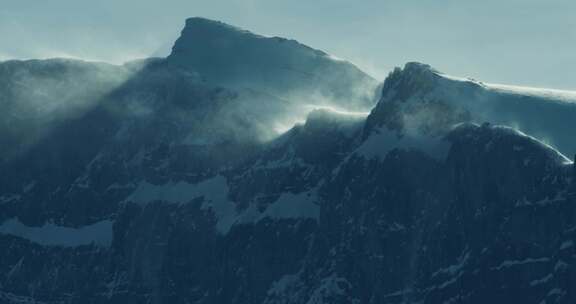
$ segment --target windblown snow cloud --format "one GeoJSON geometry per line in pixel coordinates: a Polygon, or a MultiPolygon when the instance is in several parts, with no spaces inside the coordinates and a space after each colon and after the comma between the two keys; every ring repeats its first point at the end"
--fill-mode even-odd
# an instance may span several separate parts
{"type": "Polygon", "coordinates": [[[121,66],[64,59],[54,59],[50,60],[8,61],[0,63],[0,79],[3,83],[1,94],[6,97],[0,100],[3,110],[0,114],[0,143],[5,147],[0,156],[4,157],[25,150],[45,135],[51,132],[52,128],[64,121],[78,117],[90,110],[103,98],[130,78],[134,71],[121,66]]]}

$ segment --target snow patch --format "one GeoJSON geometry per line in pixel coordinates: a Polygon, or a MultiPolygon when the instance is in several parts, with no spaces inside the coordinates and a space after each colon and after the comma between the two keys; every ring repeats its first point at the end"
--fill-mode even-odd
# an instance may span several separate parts
{"type": "Polygon", "coordinates": [[[569,265],[565,262],[561,260],[560,260],[555,264],[554,269],[554,271],[557,272],[565,270],[569,268],[569,265]]]}
{"type": "Polygon", "coordinates": [[[298,193],[292,193],[288,192],[282,193],[278,199],[272,203],[262,212],[258,211],[256,205],[253,203],[245,210],[239,213],[234,223],[240,224],[245,223],[256,223],[264,219],[268,218],[276,220],[287,219],[313,219],[317,220],[319,218],[320,208],[317,202],[318,199],[316,190],[307,191],[298,193]]]}
{"type": "Polygon", "coordinates": [[[551,296],[561,296],[565,294],[565,291],[559,288],[555,288],[551,290],[550,290],[548,294],[546,295],[551,296]]]}
{"type": "Polygon", "coordinates": [[[361,146],[356,149],[354,153],[367,159],[381,158],[386,156],[389,152],[395,149],[408,150],[406,151],[414,150],[421,151],[438,160],[443,160],[447,157],[450,147],[450,143],[446,141],[441,137],[422,135],[416,133],[410,134],[405,134],[400,136],[395,132],[383,127],[376,130],[363,142],[361,146]]]}
{"type": "Polygon", "coordinates": [[[319,207],[316,203],[316,196],[315,191],[311,191],[299,193],[282,193],[278,199],[267,207],[263,212],[259,212],[253,203],[244,211],[237,211],[236,203],[228,199],[229,187],[226,177],[221,176],[216,177],[194,184],[181,181],[176,183],[172,182],[162,185],[154,185],[147,182],[141,182],[132,194],[123,201],[145,205],[157,201],[178,204],[184,204],[196,199],[203,198],[201,209],[212,211],[217,221],[216,226],[217,231],[223,234],[227,234],[233,225],[243,223],[255,223],[265,218],[279,219],[302,218],[317,218],[319,214],[319,207]]]}
{"type": "Polygon", "coordinates": [[[574,242],[572,240],[568,240],[568,241],[563,242],[560,247],[560,250],[563,250],[568,249],[574,246],[574,242]]]}
{"type": "Polygon", "coordinates": [[[491,268],[494,270],[500,270],[502,269],[520,265],[530,264],[537,263],[545,263],[549,262],[549,258],[528,258],[524,260],[509,260],[502,262],[499,266],[491,268]]]}
{"type": "Polygon", "coordinates": [[[457,263],[441,269],[437,271],[432,274],[432,277],[436,277],[438,275],[443,274],[447,274],[451,276],[452,276],[460,272],[468,262],[470,255],[468,251],[467,253],[462,256],[458,258],[458,262],[457,263]]]}
{"type": "Polygon", "coordinates": [[[134,192],[125,199],[126,202],[132,202],[144,205],[152,202],[159,201],[168,203],[181,204],[187,203],[195,199],[204,198],[201,209],[212,209],[217,220],[217,230],[226,234],[234,222],[236,215],[235,204],[228,200],[229,187],[226,178],[222,176],[217,176],[195,184],[188,183],[183,181],[169,183],[161,185],[155,185],[144,181],[139,183],[134,192]]]}
{"type": "Polygon", "coordinates": [[[272,303],[295,303],[302,300],[301,297],[302,297],[301,290],[304,286],[304,284],[301,280],[299,272],[296,274],[290,274],[282,276],[279,280],[273,282],[267,293],[267,298],[264,302],[265,304],[272,303]]]}
{"type": "Polygon", "coordinates": [[[0,291],[0,303],[13,304],[46,304],[46,302],[39,301],[32,297],[16,295],[8,292],[2,291],[0,291]]]}
{"type": "Polygon", "coordinates": [[[285,295],[288,290],[289,290],[291,286],[296,285],[300,280],[299,274],[288,274],[290,275],[285,275],[278,280],[274,282],[273,283],[271,287],[268,291],[267,293],[270,295],[285,295]]]}
{"type": "Polygon", "coordinates": [[[171,203],[186,203],[196,198],[204,197],[211,201],[216,201],[220,203],[225,200],[228,192],[228,187],[226,179],[222,176],[218,176],[213,178],[205,180],[196,184],[191,184],[183,181],[175,182],[171,182],[161,185],[155,185],[145,181],[140,182],[132,194],[131,194],[124,200],[142,204],[147,204],[156,201],[161,201],[171,203]]]}
{"type": "Polygon", "coordinates": [[[274,203],[269,206],[261,216],[275,219],[292,218],[312,218],[317,219],[319,216],[319,206],[315,203],[316,197],[315,193],[310,192],[297,193],[299,194],[289,193],[282,193],[280,197],[274,203]]]}
{"type": "Polygon", "coordinates": [[[24,184],[23,191],[24,193],[28,193],[32,190],[33,190],[36,185],[36,181],[32,181],[30,182],[25,185],[24,184]]]}
{"type": "Polygon", "coordinates": [[[15,194],[6,194],[1,196],[0,197],[0,205],[2,204],[9,203],[13,201],[17,201],[21,199],[22,198],[21,195],[15,194]]]}
{"type": "Polygon", "coordinates": [[[113,222],[109,220],[105,220],[89,225],[77,228],[59,226],[52,223],[46,223],[40,227],[34,227],[26,226],[17,219],[9,219],[0,225],[0,233],[19,237],[41,245],[50,246],[75,247],[77,246],[94,244],[100,246],[107,247],[111,244],[113,237],[113,222]]]}
{"type": "Polygon", "coordinates": [[[553,198],[547,197],[541,200],[533,202],[527,200],[525,197],[520,200],[516,202],[516,207],[533,206],[545,206],[554,204],[565,201],[566,200],[566,196],[565,191],[558,191],[553,198]]]}
{"type": "Polygon", "coordinates": [[[554,274],[548,274],[548,275],[540,279],[534,280],[530,282],[530,286],[535,286],[539,285],[544,284],[552,280],[554,276],[552,275],[554,274]]]}
{"type": "Polygon", "coordinates": [[[344,278],[339,277],[334,274],[330,276],[325,278],[321,282],[320,286],[314,290],[310,298],[305,304],[319,304],[330,303],[334,301],[334,298],[346,295],[348,288],[352,285],[344,278]]]}

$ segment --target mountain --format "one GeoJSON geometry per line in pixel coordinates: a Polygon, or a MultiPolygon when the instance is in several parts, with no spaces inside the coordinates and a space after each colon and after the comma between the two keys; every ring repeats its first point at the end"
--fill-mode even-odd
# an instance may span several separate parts
{"type": "Polygon", "coordinates": [[[174,45],[172,51],[167,60],[170,65],[197,72],[208,82],[236,88],[251,88],[289,100],[298,99],[307,99],[310,104],[330,104],[352,110],[368,110],[374,105],[373,96],[377,85],[376,81],[353,65],[322,52],[301,44],[296,41],[278,37],[266,37],[219,22],[201,18],[189,18],[180,36],[174,45]],[[350,83],[357,84],[350,87],[350,83]]]}
{"type": "Polygon", "coordinates": [[[222,99],[228,99],[226,106],[214,105],[209,132],[225,133],[220,135],[226,138],[247,137],[256,141],[270,140],[305,118],[310,108],[330,106],[346,110],[369,111],[375,103],[374,94],[378,85],[375,80],[351,64],[294,41],[281,38],[266,38],[219,22],[201,18],[189,18],[170,55],[166,58],[157,58],[131,62],[120,66],[107,64],[63,59],[0,62],[0,77],[3,81],[0,91],[0,101],[4,109],[0,128],[7,145],[20,147],[13,152],[1,151],[9,156],[26,149],[55,127],[102,107],[114,107],[116,112],[139,115],[154,111],[156,106],[172,105],[194,107],[212,97],[199,97],[197,91],[212,91],[222,99]],[[233,127],[224,122],[232,122],[233,127]]]}
{"type": "Polygon", "coordinates": [[[572,156],[576,154],[576,144],[572,130],[576,128],[576,92],[516,87],[515,86],[488,84],[470,79],[459,78],[446,75],[425,64],[417,63],[409,63],[402,69],[398,68],[392,72],[384,86],[382,101],[374,111],[389,115],[398,111],[402,113],[402,117],[380,117],[378,122],[370,122],[376,125],[384,124],[388,126],[397,128],[403,125],[406,129],[449,127],[452,123],[467,121],[481,123],[487,122],[511,126],[525,133],[535,137],[554,147],[566,155],[572,156]],[[390,108],[399,108],[391,112],[390,108]]]}
{"type": "MultiPolygon", "coordinates": [[[[88,75],[78,85],[93,86],[102,68],[118,77],[89,98],[71,98],[82,106],[70,113],[62,103],[63,115],[42,123],[43,132],[0,164],[0,219],[0,303],[540,303],[573,303],[576,299],[576,167],[565,155],[573,146],[567,130],[559,128],[560,121],[569,126],[573,105],[570,93],[545,90],[515,89],[447,76],[424,64],[411,63],[392,72],[381,87],[380,97],[366,114],[365,88],[376,82],[349,64],[289,40],[262,37],[212,20],[191,18],[168,58],[154,58],[119,66],[80,62],[57,62],[66,77],[42,66],[53,62],[34,62],[33,76],[67,87],[77,73],[88,75]],[[263,132],[276,127],[279,120],[289,128],[284,132],[263,132]],[[532,121],[534,108],[551,120],[532,121]],[[313,81],[293,71],[304,69],[314,77],[313,81]],[[321,93],[325,103],[310,102],[321,93]],[[66,68],[75,65],[82,73],[66,68]],[[277,68],[288,64],[294,69],[277,68]]],[[[12,96],[18,77],[6,71],[1,96],[12,96]]],[[[25,105],[39,99],[9,97],[4,102],[25,105]]],[[[63,91],[55,90],[43,95],[57,103],[63,91]]],[[[20,70],[30,62],[9,62],[20,70]]]]}

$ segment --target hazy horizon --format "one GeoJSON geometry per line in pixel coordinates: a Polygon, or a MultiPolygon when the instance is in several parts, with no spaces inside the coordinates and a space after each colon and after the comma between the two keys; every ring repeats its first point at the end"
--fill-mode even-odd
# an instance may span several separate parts
{"type": "Polygon", "coordinates": [[[470,77],[486,82],[572,90],[576,90],[576,82],[571,74],[576,67],[576,22],[571,13],[576,9],[576,3],[565,0],[546,1],[540,0],[511,0],[504,3],[493,0],[477,3],[451,0],[439,2],[428,0],[408,2],[369,0],[361,3],[344,0],[320,0],[313,3],[252,0],[209,1],[205,0],[191,1],[178,0],[160,5],[151,1],[126,0],[119,3],[109,0],[86,4],[70,0],[58,0],[40,3],[29,0],[5,0],[0,11],[0,33],[5,41],[0,48],[0,60],[62,57],[118,63],[145,57],[167,55],[184,24],[185,18],[197,16],[218,20],[264,35],[291,38],[354,63],[381,81],[393,67],[412,61],[427,63],[445,73],[465,77],[470,77]]]}

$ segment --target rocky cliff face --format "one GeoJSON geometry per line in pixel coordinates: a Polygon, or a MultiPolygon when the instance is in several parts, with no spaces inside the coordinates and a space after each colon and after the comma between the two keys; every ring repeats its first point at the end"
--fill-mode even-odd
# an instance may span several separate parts
{"type": "MultiPolygon", "coordinates": [[[[133,74],[79,114],[65,117],[29,148],[0,164],[0,284],[0,303],[461,303],[573,303],[576,299],[576,246],[576,178],[574,164],[554,148],[513,128],[500,125],[509,117],[529,122],[532,111],[499,111],[521,100],[547,114],[574,110],[566,94],[509,92],[478,82],[451,78],[423,65],[413,63],[392,73],[383,85],[382,97],[367,118],[358,113],[326,109],[310,112],[303,122],[267,142],[259,137],[262,128],[270,128],[278,117],[275,109],[301,109],[297,101],[280,98],[277,85],[240,88],[214,76],[208,66],[200,67],[201,60],[189,58],[198,51],[194,39],[274,44],[279,42],[206,20],[190,19],[171,57],[125,66],[133,74]],[[502,116],[493,117],[477,111],[476,104],[496,107],[502,116]],[[274,109],[248,116],[253,104],[274,109]]],[[[571,147],[553,124],[534,125],[559,142],[560,152],[571,147]]],[[[289,40],[288,44],[307,54],[318,53],[289,40]]],[[[255,56],[246,48],[245,56],[255,56]]]]}

